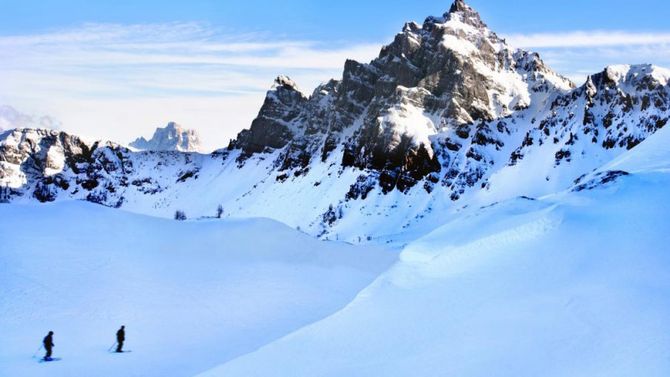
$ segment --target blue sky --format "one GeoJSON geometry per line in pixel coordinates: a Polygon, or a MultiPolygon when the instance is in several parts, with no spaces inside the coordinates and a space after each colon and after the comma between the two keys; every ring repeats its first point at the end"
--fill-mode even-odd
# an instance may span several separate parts
{"type": "MultiPolygon", "coordinates": [[[[427,16],[448,10],[451,0],[341,0],[328,2],[313,0],[250,0],[244,1],[210,0],[171,1],[143,0],[32,0],[10,1],[2,0],[0,8],[0,34],[38,32],[54,28],[73,27],[85,22],[134,24],[141,23],[161,23],[179,21],[195,21],[206,22],[237,33],[267,33],[293,39],[368,41],[388,40],[406,20],[422,20],[427,16]]],[[[469,4],[483,14],[490,27],[501,33],[519,33],[593,29],[640,30],[668,30],[670,6],[666,0],[573,0],[551,1],[525,0],[504,1],[496,0],[468,0],[469,4]]]]}
{"type": "MultiPolygon", "coordinates": [[[[165,1],[0,0],[0,102],[26,112],[52,115],[61,120],[65,129],[85,136],[127,142],[139,135],[149,136],[154,128],[173,120],[200,131],[209,149],[222,146],[242,128],[247,127],[257,112],[267,88],[278,74],[289,74],[308,92],[320,82],[339,77],[345,58],[369,61],[401,28],[405,21],[422,21],[427,15],[439,15],[449,8],[451,0],[320,1],[296,0],[273,1],[267,0],[230,1],[220,0],[165,1]]],[[[540,52],[551,67],[578,82],[609,64],[650,63],[670,67],[670,4],[661,0],[517,1],[469,0],[469,4],[479,11],[491,29],[507,38],[511,45],[540,52]]]]}

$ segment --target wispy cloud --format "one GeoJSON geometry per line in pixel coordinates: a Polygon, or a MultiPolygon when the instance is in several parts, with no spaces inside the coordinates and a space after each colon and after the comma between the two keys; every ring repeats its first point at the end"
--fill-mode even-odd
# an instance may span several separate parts
{"type": "Polygon", "coordinates": [[[567,47],[594,47],[617,46],[629,46],[670,44],[670,32],[664,33],[649,33],[618,31],[575,31],[571,32],[557,33],[519,34],[511,34],[506,37],[514,46],[521,48],[544,48],[567,47]]]}
{"type": "Polygon", "coordinates": [[[345,59],[371,60],[378,52],[381,44],[325,44],[314,41],[283,40],[260,34],[231,35],[205,24],[193,23],[171,23],[140,25],[88,24],[76,29],[60,30],[36,35],[0,36],[0,101],[40,112],[47,111],[63,120],[64,128],[93,138],[110,138],[123,142],[142,134],[149,135],[154,127],[171,119],[201,130],[209,148],[221,147],[242,128],[248,126],[255,115],[267,89],[278,74],[290,74],[307,92],[323,81],[340,76],[345,59]],[[125,116],[131,107],[134,114],[125,116]]]}
{"type": "Polygon", "coordinates": [[[579,83],[583,82],[587,75],[602,70],[606,65],[619,64],[627,64],[650,63],[662,66],[670,66],[670,32],[647,32],[607,31],[598,30],[594,31],[578,31],[554,33],[520,34],[511,34],[506,36],[507,41],[515,47],[534,50],[540,53],[550,66],[579,83]]]}

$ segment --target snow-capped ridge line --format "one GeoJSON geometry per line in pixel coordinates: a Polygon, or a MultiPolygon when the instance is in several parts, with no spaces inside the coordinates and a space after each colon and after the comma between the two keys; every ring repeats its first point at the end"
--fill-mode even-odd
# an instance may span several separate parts
{"type": "Polygon", "coordinates": [[[322,239],[402,244],[430,231],[469,206],[483,206],[521,196],[540,197],[572,188],[577,180],[631,150],[670,122],[670,90],[667,70],[649,65],[612,66],[592,75],[579,87],[552,70],[538,54],[511,47],[484,24],[479,14],[463,2],[457,0],[443,17],[429,17],[424,24],[407,23],[390,44],[382,47],[377,58],[365,64],[350,60],[345,61],[341,80],[329,80],[309,94],[302,93],[294,80],[280,75],[270,87],[256,119],[225,148],[208,155],[158,152],[136,152],[114,145],[82,145],[73,138],[32,135],[22,143],[0,141],[0,186],[2,201],[52,201],[78,199],[170,218],[178,210],[185,210],[190,217],[211,216],[220,204],[229,217],[270,217],[322,239]]]}

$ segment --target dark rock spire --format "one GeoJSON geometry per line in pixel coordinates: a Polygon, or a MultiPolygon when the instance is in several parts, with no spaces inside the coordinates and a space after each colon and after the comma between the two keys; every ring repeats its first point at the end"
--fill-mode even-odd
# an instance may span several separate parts
{"type": "Polygon", "coordinates": [[[469,10],[470,8],[466,5],[464,0],[455,0],[450,9],[448,13],[463,12],[469,10]]]}
{"type": "Polygon", "coordinates": [[[443,15],[445,20],[449,20],[456,16],[463,22],[477,28],[487,28],[486,24],[482,21],[480,16],[478,12],[466,4],[464,0],[455,0],[451,6],[448,12],[443,15]]]}

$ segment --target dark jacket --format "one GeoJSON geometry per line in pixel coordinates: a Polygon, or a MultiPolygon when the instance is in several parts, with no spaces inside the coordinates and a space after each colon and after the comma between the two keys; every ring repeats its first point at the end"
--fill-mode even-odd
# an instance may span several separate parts
{"type": "Polygon", "coordinates": [[[117,340],[119,343],[124,341],[125,339],[125,331],[123,329],[119,329],[116,334],[117,340]]]}
{"type": "Polygon", "coordinates": [[[52,335],[47,335],[43,340],[43,344],[45,348],[52,348],[54,345],[52,335]]]}

